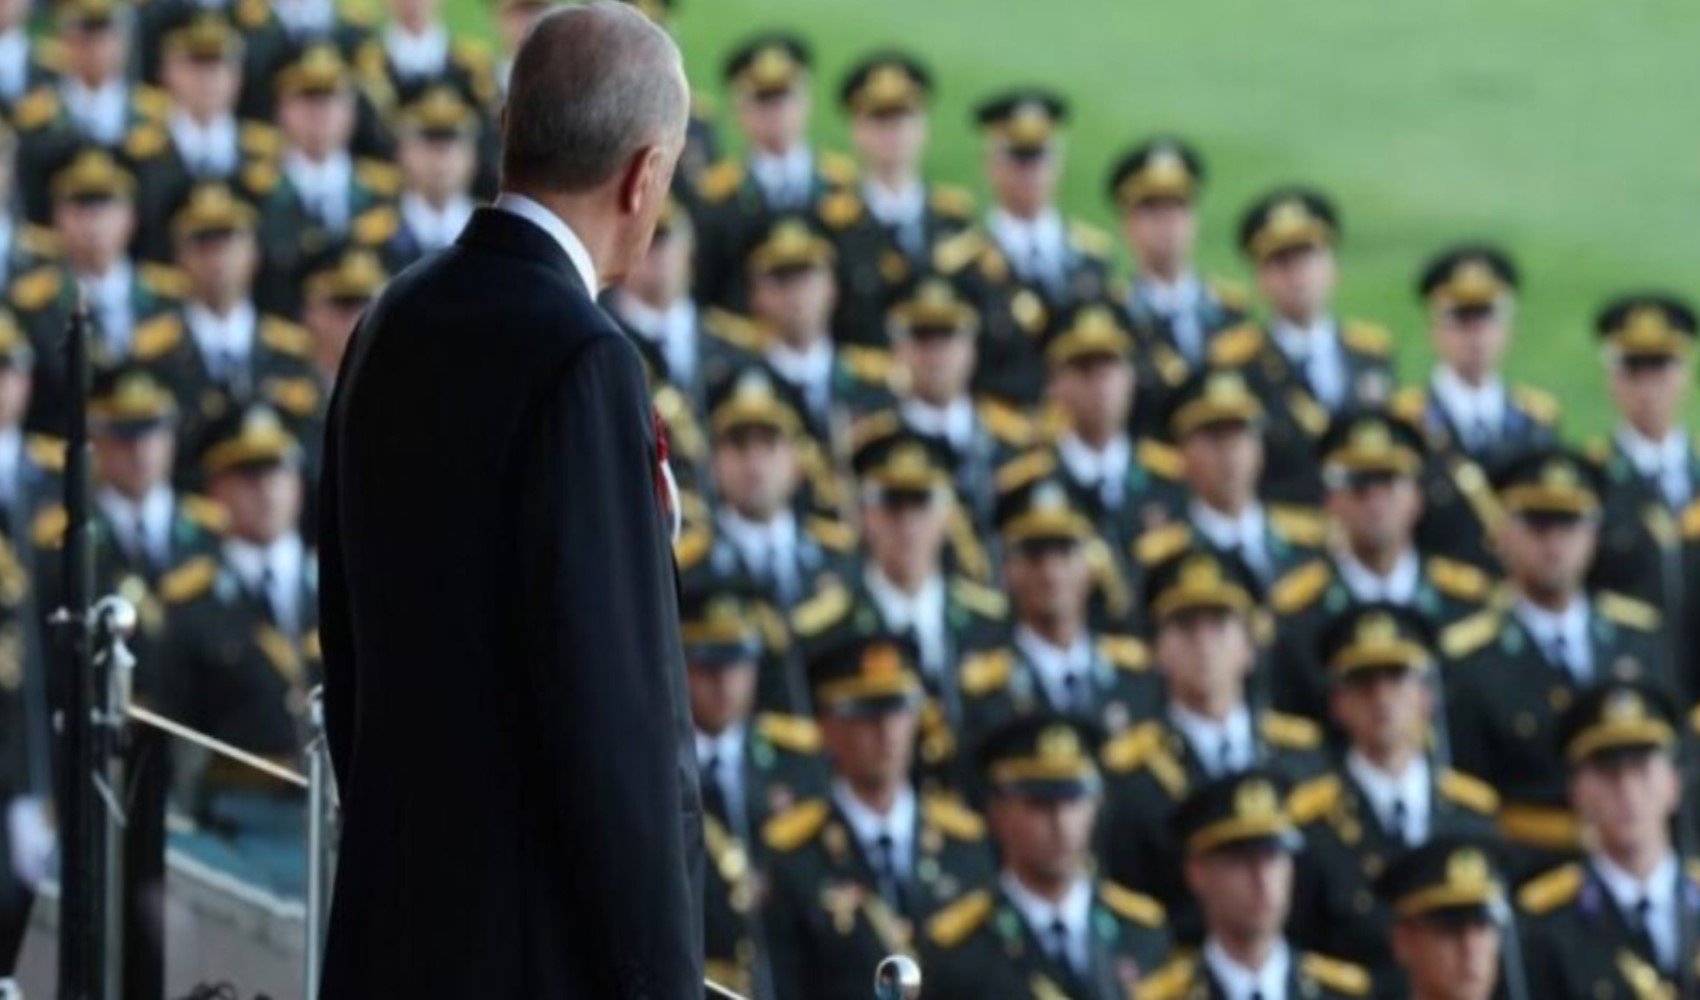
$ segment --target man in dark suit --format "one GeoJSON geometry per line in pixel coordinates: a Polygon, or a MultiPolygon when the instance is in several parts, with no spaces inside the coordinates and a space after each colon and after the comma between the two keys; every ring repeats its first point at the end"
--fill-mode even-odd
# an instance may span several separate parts
{"type": "Polygon", "coordinates": [[[702,994],[702,815],[686,694],[669,530],[673,501],[639,358],[615,322],[593,303],[602,279],[619,280],[646,248],[684,141],[689,97],[677,48],[641,14],[621,5],[569,7],[540,20],[515,63],[505,119],[502,196],[475,215],[455,245],[400,275],[370,309],[346,357],[329,414],[321,504],[322,600],[328,740],[345,811],[322,997],[445,995],[499,998],[684,997],[702,994]]]}

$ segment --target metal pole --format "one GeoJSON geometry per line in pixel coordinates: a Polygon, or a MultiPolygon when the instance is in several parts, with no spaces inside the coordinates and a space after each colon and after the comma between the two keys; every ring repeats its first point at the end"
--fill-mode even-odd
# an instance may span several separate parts
{"type": "Polygon", "coordinates": [[[316,1000],[319,991],[330,872],[329,851],[333,838],[329,836],[331,770],[326,759],[327,751],[323,728],[323,687],[315,687],[309,695],[309,713],[310,737],[307,745],[308,787],[307,859],[308,867],[306,902],[304,916],[304,949],[303,993],[305,1000],[316,1000]]]}

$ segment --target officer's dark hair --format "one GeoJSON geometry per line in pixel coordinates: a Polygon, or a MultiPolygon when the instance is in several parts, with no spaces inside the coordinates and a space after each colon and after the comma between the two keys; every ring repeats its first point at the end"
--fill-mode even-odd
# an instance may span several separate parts
{"type": "Polygon", "coordinates": [[[609,181],[639,150],[652,145],[681,143],[688,118],[688,97],[679,49],[668,35],[627,4],[600,2],[556,10],[538,21],[517,53],[503,116],[502,186],[569,193],[589,190],[609,181]]]}

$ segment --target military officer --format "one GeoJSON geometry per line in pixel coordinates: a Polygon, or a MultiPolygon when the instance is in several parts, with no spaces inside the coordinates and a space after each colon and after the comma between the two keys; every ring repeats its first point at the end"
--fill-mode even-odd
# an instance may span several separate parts
{"type": "Polygon", "coordinates": [[[62,528],[64,511],[58,504],[62,494],[61,474],[64,463],[64,446],[61,438],[26,432],[25,421],[33,386],[32,381],[37,352],[10,312],[0,309],[0,533],[11,539],[14,550],[27,557],[34,538],[62,528]]]}
{"type": "MultiPolygon", "coordinates": [[[[9,287],[13,278],[30,272],[42,265],[57,261],[61,252],[57,235],[48,227],[34,224],[12,212],[0,213],[0,287],[9,287]]],[[[0,202],[9,205],[13,204],[18,182],[18,136],[5,121],[0,121],[0,202]]]]}
{"type": "Polygon", "coordinates": [[[140,327],[152,317],[176,307],[186,290],[186,278],[175,269],[152,263],[131,264],[125,252],[136,225],[135,179],[106,149],[91,146],[81,148],[53,175],[53,224],[64,253],[62,264],[43,264],[13,279],[9,295],[14,310],[35,347],[36,370],[28,422],[32,429],[62,433],[66,386],[64,351],[59,347],[81,287],[88,300],[95,363],[114,364],[129,355],[140,327]]]}
{"type": "Polygon", "coordinates": [[[861,169],[861,184],[821,200],[820,214],[836,241],[840,295],[832,326],[837,342],[887,346],[885,312],[894,292],[918,271],[929,269],[933,248],[941,240],[968,227],[973,213],[973,197],[961,188],[927,183],[920,174],[928,132],[928,109],[932,88],[931,75],[919,61],[904,52],[881,50],[856,62],[840,86],[839,101],[849,117],[852,141],[861,169]]]}
{"type": "Polygon", "coordinates": [[[1434,455],[1425,474],[1426,515],[1420,530],[1424,550],[1448,554],[1494,571],[1498,567],[1487,543],[1494,511],[1483,470],[1525,447],[1553,443],[1560,407],[1550,395],[1528,386],[1506,384],[1500,368],[1512,338],[1519,274],[1507,252],[1493,246],[1472,244],[1449,248],[1424,266],[1417,292],[1428,308],[1432,340],[1440,359],[1427,386],[1403,388],[1395,395],[1391,409],[1423,431],[1434,455]]]}
{"type": "Polygon", "coordinates": [[[602,303],[657,367],[658,377],[677,388],[695,407],[701,407],[705,391],[704,342],[709,335],[703,328],[705,313],[690,296],[697,236],[688,214],[676,200],[670,199],[660,216],[648,250],[622,282],[605,293],[602,303]]]}
{"type": "Polygon", "coordinates": [[[1578,849],[1578,828],[1564,804],[1564,774],[1557,731],[1559,717],[1584,691],[1607,679],[1669,680],[1659,612],[1650,605],[1608,591],[1588,592],[1584,579],[1596,548],[1601,512],[1600,486],[1595,469],[1581,456],[1562,448],[1533,449],[1504,466],[1494,481],[1505,515],[1495,539],[1507,572],[1508,597],[1448,628],[1442,644],[1448,660],[1444,676],[1451,744],[1457,767],[1490,782],[1506,800],[1501,815],[1501,831],[1517,849],[1507,860],[1512,871],[1524,877],[1578,849]]]}
{"type": "Polygon", "coordinates": [[[1138,563],[1148,566],[1187,544],[1203,543],[1242,559],[1265,590],[1292,569],[1316,558],[1326,540],[1326,524],[1310,509],[1260,501],[1257,490],[1267,462],[1274,460],[1267,450],[1268,411],[1240,372],[1204,370],[1191,377],[1175,395],[1168,421],[1169,433],[1179,455],[1179,479],[1190,498],[1180,507],[1175,523],[1152,526],[1133,543],[1138,563]]]}
{"type": "Polygon", "coordinates": [[[1121,214],[1124,241],[1135,261],[1135,273],[1121,299],[1140,333],[1142,355],[1151,360],[1142,372],[1137,424],[1144,430],[1158,433],[1167,405],[1167,394],[1205,363],[1209,342],[1216,333],[1245,319],[1245,291],[1199,275],[1194,260],[1197,231],[1197,200],[1206,175],[1201,155],[1181,138],[1164,135],[1144,140],[1125,153],[1111,169],[1107,184],[1109,198],[1121,214]]]}
{"type": "Polygon", "coordinates": [[[1379,410],[1349,411],[1336,419],[1319,443],[1326,509],[1337,538],[1327,554],[1286,572],[1270,589],[1270,606],[1281,622],[1271,660],[1271,694],[1277,707],[1318,720],[1326,719],[1327,674],[1316,658],[1318,636],[1325,621],[1356,602],[1387,601],[1417,611],[1441,628],[1479,610],[1492,593],[1493,580],[1473,565],[1438,556],[1425,556],[1414,543],[1414,531],[1422,510],[1420,479],[1426,447],[1417,430],[1379,410]]]}
{"type": "Polygon", "coordinates": [[[1003,866],[996,881],[973,891],[929,921],[922,954],[928,996],[951,1000],[975,998],[1108,1000],[1126,996],[1168,957],[1169,943],[1162,906],[1154,899],[1093,875],[1090,838],[1103,786],[1094,757],[1096,733],[1064,715],[1040,714],[1014,719],[992,733],[978,755],[988,798],[985,816],[1003,866]]]}
{"type": "MultiPolygon", "coordinates": [[[[1620,420],[1611,438],[1591,446],[1588,454],[1604,468],[1606,491],[1600,557],[1596,559],[1593,582],[1652,602],[1674,617],[1677,610],[1668,606],[1678,590],[1693,587],[1696,581],[1681,579],[1679,525],[1700,515],[1700,449],[1682,425],[1680,416],[1690,380],[1689,364],[1697,328],[1693,308],[1676,297],[1626,296],[1603,308],[1595,325],[1604,350],[1612,398],[1620,420]]],[[[1679,678],[1689,691],[1700,691],[1691,677],[1679,678]]]]}
{"type": "Polygon", "coordinates": [[[364,51],[382,53],[376,68],[386,76],[400,106],[416,102],[428,89],[447,84],[474,108],[495,110],[498,92],[492,55],[481,42],[465,36],[455,37],[442,19],[439,0],[386,0],[390,20],[377,35],[378,46],[364,51]]]}
{"type": "Polygon", "coordinates": [[[355,131],[354,147],[363,155],[380,156],[388,152],[388,139],[381,121],[398,103],[382,68],[382,49],[375,39],[374,8],[363,5],[342,5],[333,0],[233,0],[232,19],[246,40],[245,73],[239,110],[242,117],[262,121],[275,121],[281,95],[276,87],[277,76],[307,50],[320,45],[328,46],[357,70],[351,81],[357,94],[359,124],[355,131]]]}
{"type": "Polygon", "coordinates": [[[770,888],[761,919],[769,941],[776,1000],[864,998],[876,964],[889,953],[911,951],[925,922],[967,890],[992,878],[993,868],[982,819],[953,798],[918,793],[908,778],[924,687],[916,671],[912,646],[890,635],[851,632],[811,656],[808,667],[817,722],[832,776],[829,794],[806,800],[767,822],[762,835],[770,857],[770,888]]]}
{"type": "Polygon", "coordinates": [[[757,835],[766,821],[805,798],[817,798],[827,790],[818,730],[810,717],[755,712],[756,679],[767,641],[759,624],[765,613],[737,580],[704,579],[684,592],[680,627],[688,669],[686,674],[704,806],[704,841],[708,856],[704,918],[708,977],[745,994],[769,990],[757,918],[761,891],[758,853],[764,845],[757,835]]]}
{"type": "Polygon", "coordinates": [[[1381,905],[1394,915],[1389,943],[1413,1000],[1490,1000],[1502,978],[1502,933],[1499,914],[1507,908],[1505,881],[1490,847],[1467,838],[1442,837],[1403,854],[1392,863],[1376,885],[1381,905]]]}
{"type": "Polygon", "coordinates": [[[1672,845],[1670,827],[1681,792],[1678,716],[1664,692],[1650,685],[1610,681],[1585,694],[1567,712],[1560,730],[1570,803],[1591,834],[1588,856],[1543,874],[1523,887],[1517,900],[1525,914],[1530,995],[1557,1000],[1675,996],[1678,980],[1693,981],[1678,968],[1696,961],[1693,929],[1700,918],[1700,879],[1691,865],[1684,865],[1672,845]]]}
{"type": "Polygon", "coordinates": [[[975,389],[1024,408],[1038,402],[1042,389],[1041,338],[1051,311],[1082,299],[1103,297],[1108,291],[1108,259],[1113,245],[1110,236],[1081,222],[1065,219],[1054,204],[1064,157],[1061,131],[1068,114],[1063,98],[1044,89],[1020,89],[995,96],[978,105],[975,116],[985,138],[985,166],[994,200],[983,224],[938,244],[933,262],[940,271],[961,278],[983,317],[975,389]]]}
{"type": "Polygon", "coordinates": [[[1257,200],[1242,218],[1239,230],[1240,247],[1256,265],[1258,286],[1272,313],[1265,324],[1243,324],[1220,334],[1209,347],[1210,365],[1242,372],[1262,400],[1268,415],[1269,460],[1261,486],[1265,496],[1290,502],[1315,503],[1321,495],[1315,460],[1315,441],[1327,428],[1330,416],[1351,405],[1370,406],[1386,403],[1393,389],[1391,333],[1379,325],[1337,317],[1333,304],[1337,277],[1335,249],[1340,233],[1339,216],[1331,201],[1317,190],[1295,186],[1274,191],[1257,200]]]}
{"type": "Polygon", "coordinates": [[[188,282],[181,308],[158,316],[138,326],[132,355],[166,385],[177,399],[180,417],[178,429],[185,459],[177,471],[180,486],[198,482],[194,457],[203,447],[208,426],[226,413],[262,399],[302,432],[317,416],[321,404],[318,378],[310,363],[310,337],[303,327],[258,309],[252,297],[259,262],[255,209],[227,185],[213,180],[197,185],[170,223],[177,261],[188,282]]]}
{"type": "Polygon", "coordinates": [[[138,161],[138,205],[141,216],[139,251],[149,259],[170,262],[173,256],[169,220],[197,181],[220,180],[240,186],[245,175],[273,170],[281,147],[281,135],[269,124],[239,120],[235,115],[244,46],[234,28],[220,16],[209,11],[164,35],[162,80],[173,106],[163,126],[134,131],[127,152],[148,154],[138,161]]]}
{"type": "Polygon", "coordinates": [[[322,256],[307,267],[303,288],[302,324],[311,336],[311,359],[324,389],[320,398],[328,397],[350,337],[362,313],[388,280],[388,275],[374,252],[358,248],[349,248],[322,256]]]}
{"type": "Polygon", "coordinates": [[[474,109],[451,87],[439,86],[429,89],[399,111],[396,121],[396,162],[402,173],[402,187],[397,206],[400,221],[384,249],[389,271],[397,272],[422,256],[450,245],[459,235],[475,208],[472,187],[478,167],[477,146],[480,124],[474,109]]]}
{"type": "Polygon", "coordinates": [[[303,261],[343,240],[378,248],[394,236],[399,222],[393,202],[400,192],[401,175],[392,164],[353,155],[349,146],[356,120],[355,93],[349,67],[331,44],[315,44],[278,72],[275,82],[278,101],[277,119],[284,135],[284,149],[276,168],[245,173],[244,184],[261,202],[260,238],[264,265],[259,297],[262,308],[284,315],[295,315],[299,307],[298,289],[303,261]]]}
{"type": "Polygon", "coordinates": [[[1007,636],[1000,646],[963,659],[960,682],[964,703],[964,739],[972,746],[1006,719],[1044,709],[1080,716],[1112,734],[1151,716],[1157,709],[1160,682],[1150,672],[1148,651],[1138,637],[1101,631],[1092,625],[1090,612],[1096,560],[1113,558],[1055,471],[1037,467],[1021,479],[1009,480],[999,498],[998,517],[1003,553],[1003,582],[1013,607],[1007,636]]]}
{"type": "Polygon", "coordinates": [[[1344,998],[1369,996],[1372,984],[1364,968],[1316,953],[1299,951],[1283,934],[1294,881],[1294,857],[1302,843],[1282,805],[1283,778],[1267,770],[1253,770],[1214,780],[1195,791],[1181,804],[1174,817],[1174,840],[1184,846],[1180,862],[1187,886],[1198,902],[1205,930],[1203,947],[1198,953],[1183,953],[1144,982],[1134,995],[1140,1000],[1176,1000],[1195,997],[1216,1000],[1296,1000],[1300,998],[1344,998]]]}
{"type": "Polygon", "coordinates": [[[1433,710],[1434,632],[1422,614],[1396,603],[1376,602],[1355,605],[1331,619],[1319,642],[1331,683],[1328,694],[1333,723],[1345,734],[1346,749],[1341,763],[1293,790],[1289,809],[1306,842],[1290,926],[1295,941],[1366,966],[1380,985],[1377,996],[1403,998],[1388,941],[1393,913],[1377,903],[1373,886],[1388,864],[1402,853],[1443,835],[1491,836],[1499,798],[1488,785],[1442,765],[1426,748],[1433,710]]]}
{"type": "Polygon", "coordinates": [[[1099,856],[1108,877],[1155,895],[1168,909],[1180,940],[1195,942],[1199,931],[1197,913],[1180,878],[1180,852],[1167,824],[1178,802],[1208,780],[1255,767],[1272,767],[1294,781],[1311,777],[1323,769],[1321,729],[1309,721],[1264,710],[1250,701],[1247,687],[1256,661],[1257,584],[1241,561],[1205,548],[1191,548],[1177,553],[1151,569],[1146,594],[1154,671],[1164,687],[1161,706],[1151,717],[1111,738],[1102,750],[1107,780],[1106,806],[1098,828],[1099,856]]]}
{"type": "Polygon", "coordinates": [[[751,149],[746,160],[723,159],[703,172],[693,193],[699,237],[696,299],[703,304],[742,309],[749,290],[743,279],[745,251],[770,213],[811,213],[826,195],[849,188],[855,181],[855,164],[843,155],[817,152],[808,143],[807,130],[811,106],[811,52],[800,38],[785,32],[765,32],[744,40],[724,62],[723,76],[733,95],[737,122],[751,149]]]}

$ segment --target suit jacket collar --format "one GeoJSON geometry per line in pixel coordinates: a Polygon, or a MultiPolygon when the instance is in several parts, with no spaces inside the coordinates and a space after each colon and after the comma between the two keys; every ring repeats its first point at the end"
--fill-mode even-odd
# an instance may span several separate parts
{"type": "Polygon", "coordinates": [[[478,208],[456,241],[457,246],[480,249],[533,261],[551,268],[588,297],[592,294],[563,247],[539,226],[510,212],[490,207],[478,208]]]}

